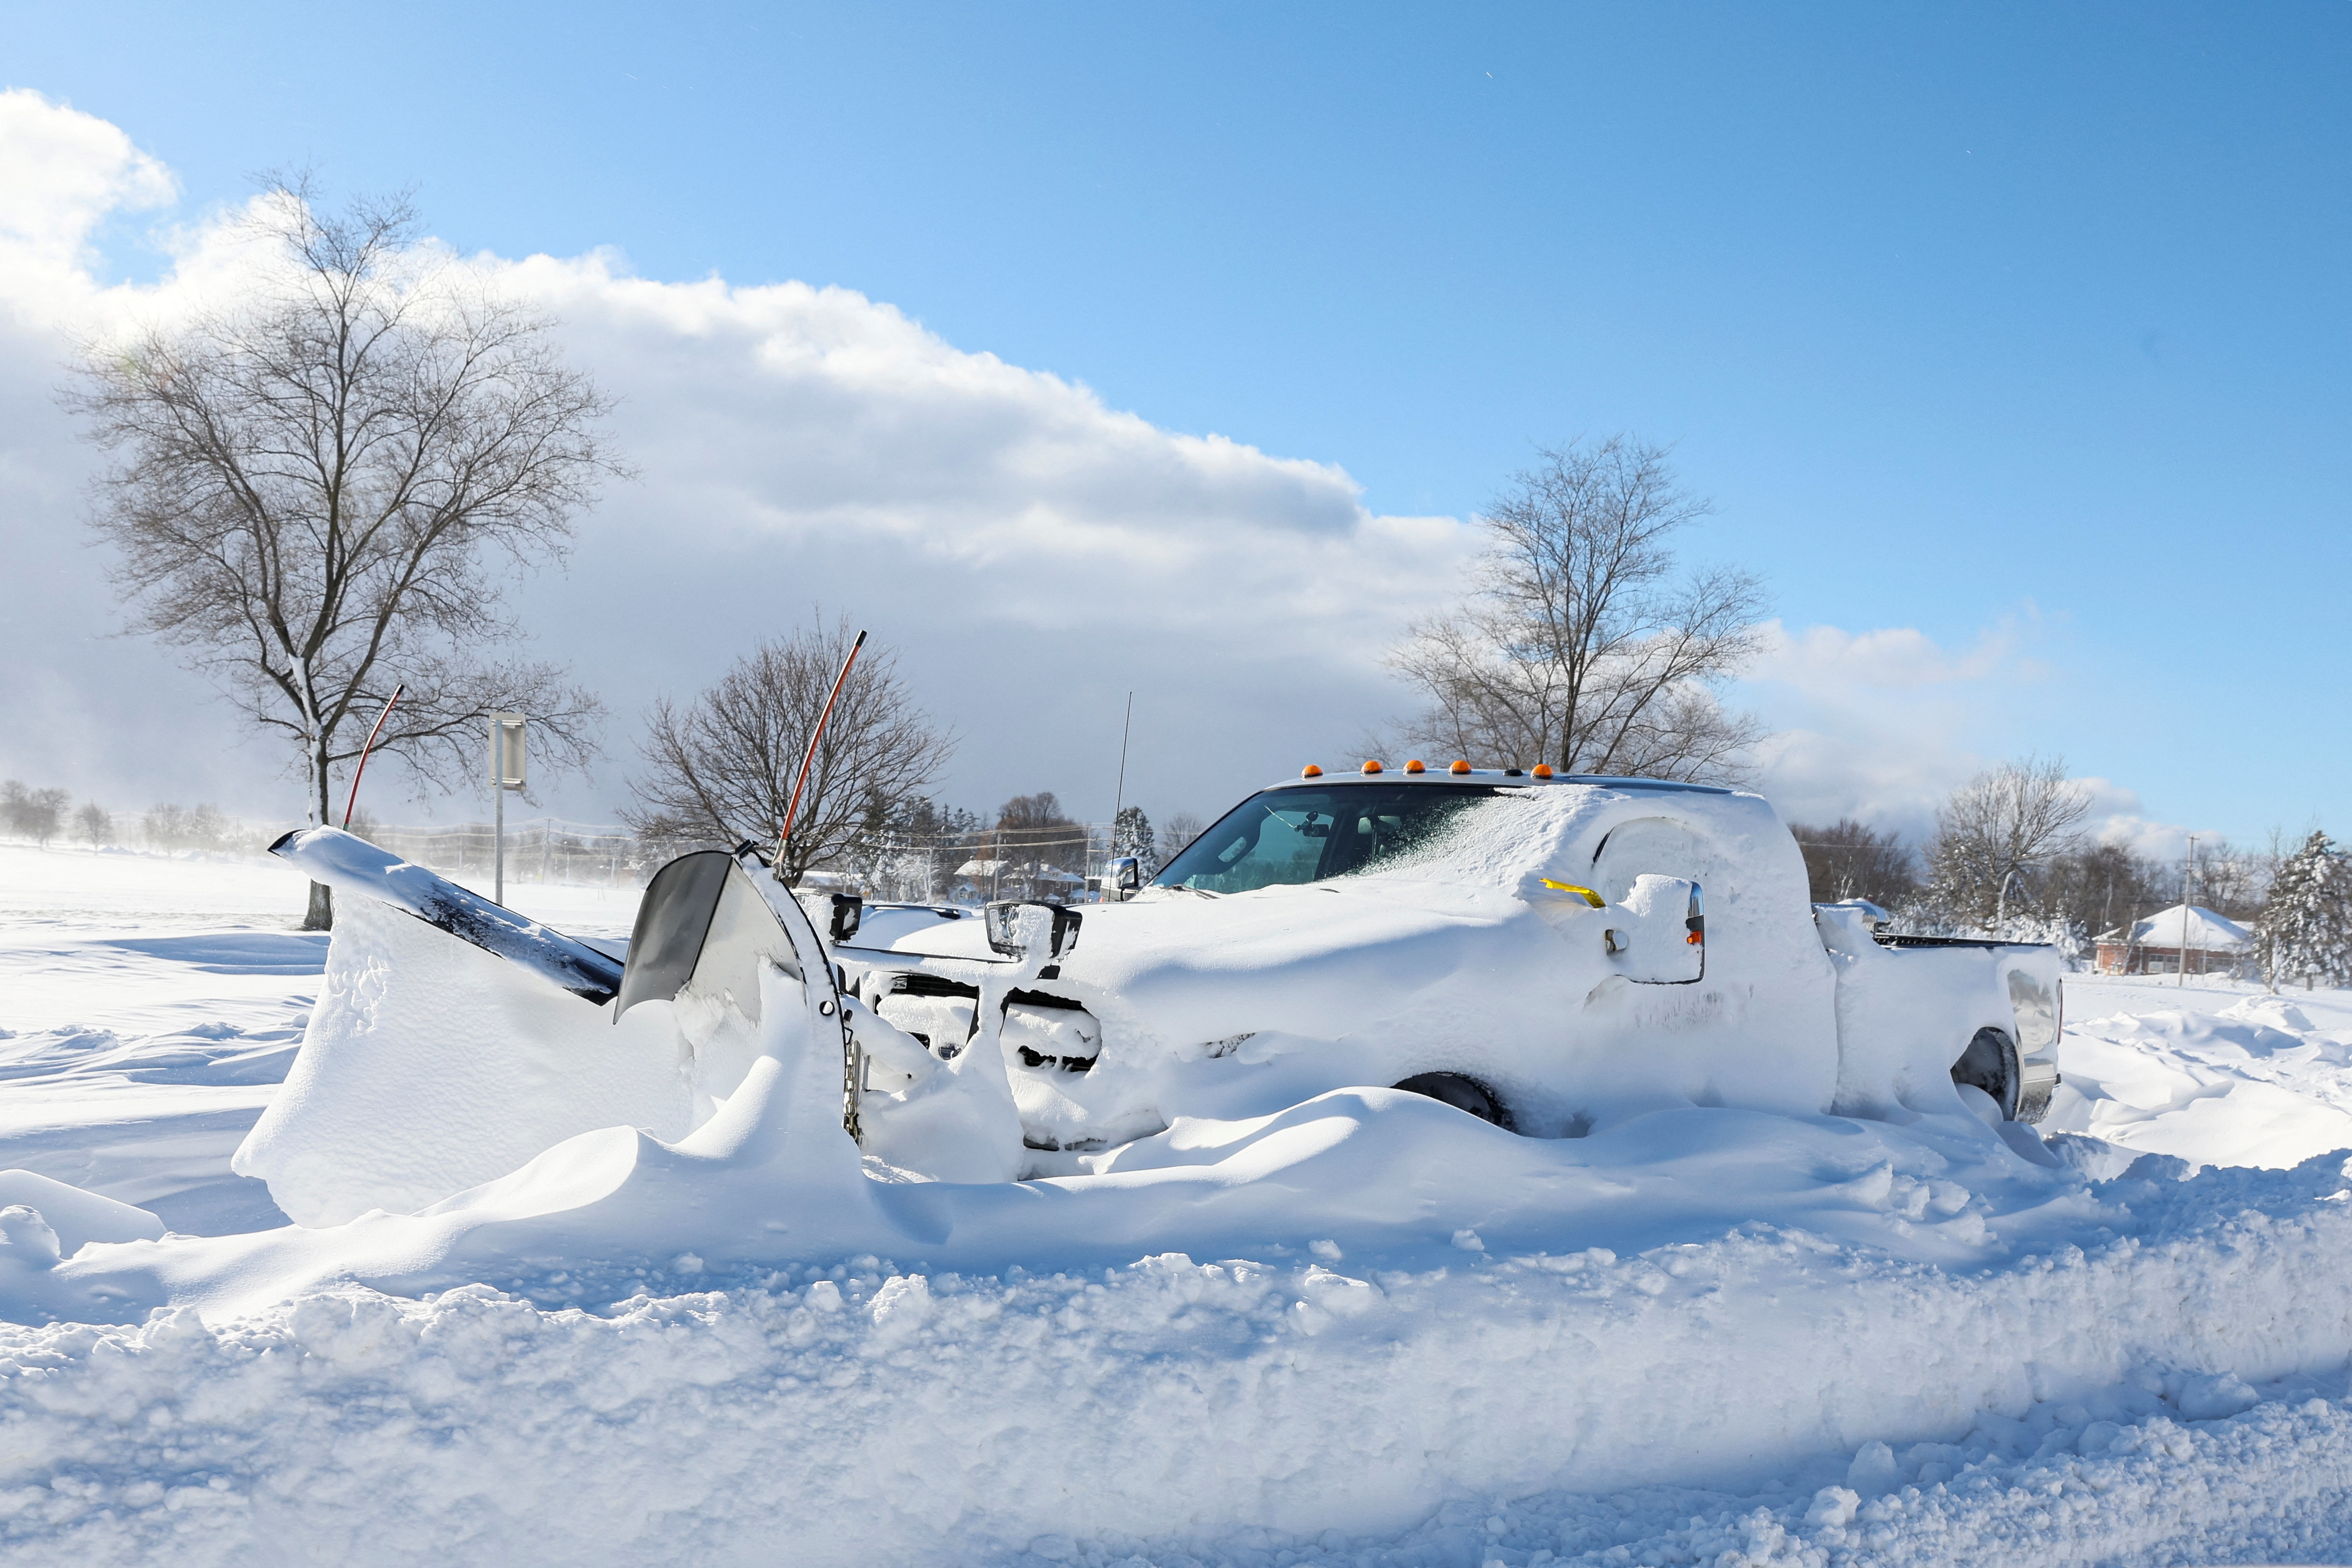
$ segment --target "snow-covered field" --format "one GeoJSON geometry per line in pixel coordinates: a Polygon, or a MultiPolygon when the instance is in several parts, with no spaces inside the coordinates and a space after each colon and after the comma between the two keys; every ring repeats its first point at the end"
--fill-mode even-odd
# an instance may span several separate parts
{"type": "MultiPolygon", "coordinates": [[[[2048,1167],[1960,1118],[1908,1126],[1706,1108],[1661,1113],[1580,1141],[1519,1140],[1390,1091],[1339,1097],[1220,1134],[1221,1162],[1144,1169],[1116,1192],[1024,1184],[901,1258],[751,1241],[725,1256],[683,1215],[671,1245],[650,1224],[469,1251],[424,1218],[363,1216],[323,1252],[227,1161],[285,1076],[325,967],[326,943],[287,929],[301,883],[281,867],[0,848],[0,1162],[145,1208],[209,1248],[202,1283],[91,1260],[146,1254],[103,1245],[53,1270],[45,1233],[1,1220],[0,1433],[0,1551],[10,1563],[295,1562],[1344,1563],[2352,1562],[2352,994],[2074,977],[2048,1167]]],[[[509,902],[579,936],[625,935],[635,894],[520,885],[509,902]]],[[[67,1255],[110,1220],[65,1203],[43,1211],[67,1255]]],[[[822,1216],[780,1216],[779,1234],[824,1235],[822,1216]]],[[[478,1201],[466,1237],[499,1230],[478,1201]]]]}

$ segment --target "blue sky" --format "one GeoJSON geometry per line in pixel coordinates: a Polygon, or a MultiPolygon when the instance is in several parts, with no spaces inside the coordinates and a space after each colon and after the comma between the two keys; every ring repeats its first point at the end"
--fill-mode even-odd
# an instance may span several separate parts
{"type": "MultiPolygon", "coordinates": [[[[610,246],[646,278],[840,284],[896,306],[955,347],[1082,382],[1152,423],[1344,467],[1374,513],[1467,515],[1538,442],[1627,427],[1677,444],[1686,475],[1719,508],[1693,549],[1763,570],[1790,627],[1915,628],[1946,650],[2002,641],[2011,674],[1953,719],[1974,755],[2046,749],[2137,791],[2149,817],[2238,834],[2348,816],[2343,616],[2352,402],[2352,12],[2342,6],[1823,6],[1234,7],[411,7],[380,10],[8,5],[0,76],[114,123],[179,177],[182,217],[243,197],[263,166],[310,161],[340,189],[415,184],[435,232],[463,250],[569,256],[610,246]]],[[[129,214],[104,235],[105,266],[133,278],[163,267],[129,214]]],[[[1804,700],[1763,682],[1751,695],[1776,720],[1804,723],[1804,700]]]]}

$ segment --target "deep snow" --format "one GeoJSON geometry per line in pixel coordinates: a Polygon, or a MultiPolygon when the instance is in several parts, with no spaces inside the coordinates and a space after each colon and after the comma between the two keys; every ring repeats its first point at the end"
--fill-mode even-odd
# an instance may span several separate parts
{"type": "MultiPolygon", "coordinates": [[[[2352,1560],[2342,1495],[2352,1470],[2352,1313],[2339,1282],[2352,1256],[2352,1206],[2334,1148],[2352,1145],[2352,996],[2074,977],[2058,1123],[2095,1135],[2053,1141],[2073,1169],[2044,1171],[1975,1129],[1691,1110],[1657,1118],[1620,1149],[1599,1137],[1519,1153],[1381,1091],[1259,1130],[1200,1129],[1203,1143],[1259,1151],[1248,1175],[1175,1159],[1138,1177],[1138,1197],[1206,1171],[1234,1197],[1186,1259],[1141,1234],[1014,1257],[1009,1223],[968,1255],[822,1258],[783,1270],[637,1237],[612,1249],[454,1256],[465,1284],[383,1216],[366,1268],[285,1272],[289,1237],[235,1244],[244,1287],[184,1287],[177,1308],[125,1296],[78,1315],[119,1321],[0,1327],[0,1535],[12,1561],[767,1561],[1343,1562],[1717,1562],[2352,1560]],[[1421,1156],[1406,1222],[1349,1224],[1332,1195],[1374,1187],[1403,1151],[1421,1156]]],[[[0,1161],[148,1207],[179,1231],[226,1236],[280,1218],[226,1158],[284,1075],[322,967],[321,943],[268,925],[291,902],[178,863],[106,856],[104,897],[75,891],[92,856],[0,848],[0,1161]]],[[[612,935],[585,889],[535,909],[582,936],[612,935]]],[[[19,1224],[0,1256],[42,1245],[19,1224]]]]}

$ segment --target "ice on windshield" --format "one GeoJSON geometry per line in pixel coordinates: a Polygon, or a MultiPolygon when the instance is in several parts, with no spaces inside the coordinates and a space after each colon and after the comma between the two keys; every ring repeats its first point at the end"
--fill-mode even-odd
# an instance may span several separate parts
{"type": "Polygon", "coordinates": [[[1492,787],[1392,784],[1264,791],[1228,814],[1185,848],[1155,880],[1155,884],[1221,894],[1238,893],[1270,885],[1313,883],[1373,869],[1429,843],[1451,827],[1467,807],[1496,793],[1492,787]]]}

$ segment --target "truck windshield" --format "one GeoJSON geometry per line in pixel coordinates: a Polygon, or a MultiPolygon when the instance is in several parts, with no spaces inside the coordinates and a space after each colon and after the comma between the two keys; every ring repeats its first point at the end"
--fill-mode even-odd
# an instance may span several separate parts
{"type": "Polygon", "coordinates": [[[1437,837],[1471,804],[1496,794],[1492,787],[1420,784],[1353,784],[1322,789],[1284,789],[1262,792],[1230,812],[1183,849],[1154,880],[1154,884],[1228,894],[1270,885],[1307,883],[1371,869],[1437,837]]]}

